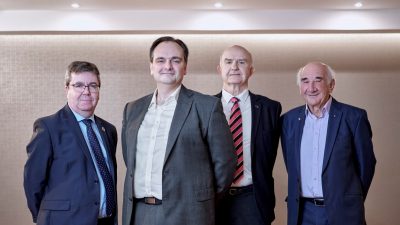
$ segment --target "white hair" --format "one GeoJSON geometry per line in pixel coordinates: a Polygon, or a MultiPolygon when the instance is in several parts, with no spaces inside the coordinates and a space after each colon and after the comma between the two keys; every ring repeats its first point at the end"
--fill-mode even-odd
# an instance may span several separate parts
{"type": "MultiPolygon", "coordinates": [[[[336,74],[336,72],[328,65],[324,63],[320,62],[313,62],[314,64],[318,64],[324,67],[327,74],[328,80],[328,84],[330,84],[333,79],[334,81],[336,74]]],[[[306,65],[299,69],[299,70],[296,77],[297,81],[297,85],[300,86],[300,80],[301,74],[302,74],[304,70],[307,65],[311,64],[313,63],[307,63],[306,65]]]]}

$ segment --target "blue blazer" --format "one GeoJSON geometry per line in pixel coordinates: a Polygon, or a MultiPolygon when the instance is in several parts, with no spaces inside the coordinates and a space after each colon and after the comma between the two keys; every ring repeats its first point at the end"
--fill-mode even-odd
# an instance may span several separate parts
{"type": "MultiPolygon", "coordinates": [[[[273,169],[275,163],[280,133],[280,128],[279,119],[282,109],[281,104],[266,97],[249,92],[252,110],[251,147],[252,173],[254,193],[258,208],[265,224],[270,224],[275,218],[274,210],[275,206],[274,181],[273,176],[273,169]]],[[[218,93],[217,97],[221,98],[223,93],[218,93]]]]}
{"type": "MultiPolygon", "coordinates": [[[[70,108],[66,106],[54,114],[35,121],[33,129],[33,136],[27,147],[28,159],[25,165],[24,172],[24,187],[28,205],[33,218],[33,222],[39,225],[96,225],[99,212],[100,190],[98,178],[93,161],[85,140],[78,123],[70,108]]],[[[115,156],[117,141],[117,135],[116,128],[111,124],[100,118],[95,116],[95,121],[99,129],[104,144],[108,154],[109,164],[112,165],[112,173],[116,185],[116,160],[115,156]]],[[[115,224],[117,224],[117,212],[114,212],[114,218],[115,224]]]]}
{"type": "MultiPolygon", "coordinates": [[[[376,161],[373,150],[372,140],[372,133],[369,121],[365,110],[341,103],[333,99],[329,114],[328,129],[322,171],[322,187],[329,225],[359,225],[366,224],[364,208],[364,202],[368,192],[374,174],[376,161]]],[[[287,198],[288,210],[288,225],[297,225],[300,216],[299,207],[301,194],[300,175],[300,149],[303,130],[305,119],[305,106],[300,106],[288,112],[282,116],[282,126],[281,141],[284,158],[288,175],[288,194],[287,198]]]]}

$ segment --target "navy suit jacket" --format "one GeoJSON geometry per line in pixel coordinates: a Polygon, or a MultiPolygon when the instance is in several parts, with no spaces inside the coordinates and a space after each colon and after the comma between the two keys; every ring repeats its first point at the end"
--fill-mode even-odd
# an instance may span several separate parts
{"type": "MultiPolygon", "coordinates": [[[[329,225],[358,225],[365,224],[364,202],[368,192],[374,173],[376,161],[373,150],[372,140],[372,133],[369,121],[365,110],[338,102],[334,98],[330,108],[325,150],[322,171],[322,187],[329,225]]],[[[288,174],[288,195],[287,199],[288,209],[288,225],[297,225],[301,213],[299,206],[301,194],[300,163],[300,149],[303,130],[305,119],[305,106],[300,106],[288,112],[282,116],[282,128],[281,141],[284,158],[288,174]]]]}
{"type": "MultiPolygon", "coordinates": [[[[25,165],[24,172],[24,187],[28,205],[33,218],[33,222],[39,225],[96,225],[99,213],[100,191],[98,176],[91,156],[87,145],[78,123],[70,108],[67,104],[66,106],[54,114],[35,121],[33,129],[33,136],[27,147],[28,159],[25,165]]],[[[108,154],[109,164],[112,165],[111,173],[116,185],[116,161],[115,154],[117,142],[117,135],[116,128],[111,124],[100,118],[95,116],[95,120],[108,154]]],[[[116,225],[117,223],[117,212],[114,212],[114,219],[116,225]]]]}
{"type": "MultiPolygon", "coordinates": [[[[282,109],[280,103],[263,96],[254,94],[249,92],[252,110],[251,143],[251,163],[254,194],[259,211],[265,223],[270,224],[275,218],[274,210],[275,204],[273,169],[275,163],[280,133],[279,117],[282,109]]],[[[219,93],[217,97],[221,98],[223,93],[219,93]]]]}

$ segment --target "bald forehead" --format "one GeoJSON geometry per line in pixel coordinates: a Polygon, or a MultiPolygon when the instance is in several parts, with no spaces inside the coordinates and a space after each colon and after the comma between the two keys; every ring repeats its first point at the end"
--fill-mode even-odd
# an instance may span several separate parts
{"type": "Polygon", "coordinates": [[[220,60],[222,61],[228,58],[229,59],[245,59],[247,62],[252,63],[252,56],[250,52],[242,46],[235,45],[230,47],[229,47],[226,49],[224,51],[222,55],[220,60]]]}
{"type": "Polygon", "coordinates": [[[301,75],[310,74],[308,73],[323,75],[321,76],[326,76],[327,74],[327,69],[326,65],[316,62],[314,63],[310,63],[303,67],[303,69],[301,75]]]}

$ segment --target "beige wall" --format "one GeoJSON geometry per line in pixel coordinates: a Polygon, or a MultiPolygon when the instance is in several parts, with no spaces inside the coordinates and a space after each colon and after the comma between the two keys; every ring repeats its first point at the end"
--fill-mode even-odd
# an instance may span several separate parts
{"type": "MultiPolygon", "coordinates": [[[[310,60],[321,60],[331,65],[338,72],[336,87],[333,94],[338,100],[367,109],[373,129],[375,152],[378,161],[375,177],[366,202],[367,222],[372,225],[397,224],[399,208],[397,201],[400,197],[400,165],[398,161],[400,154],[398,150],[400,123],[400,110],[398,97],[400,77],[400,33],[331,33],[327,34],[309,33],[284,34],[268,33],[266,34],[181,34],[173,35],[184,40],[190,49],[189,64],[189,72],[184,82],[187,87],[210,94],[219,92],[221,84],[220,78],[215,74],[220,52],[229,45],[238,44],[245,46],[252,52],[255,62],[256,72],[250,83],[250,89],[254,92],[268,96],[281,102],[285,111],[302,103],[295,82],[295,74],[298,68],[310,60]]],[[[20,225],[31,224],[30,212],[27,208],[22,186],[23,168],[26,158],[25,147],[31,136],[33,122],[36,118],[51,114],[63,106],[66,102],[63,84],[64,69],[72,60],[87,60],[97,64],[101,72],[102,81],[101,98],[96,114],[115,124],[120,132],[122,112],[125,103],[152,92],[155,87],[148,69],[148,49],[152,41],[160,35],[137,34],[90,34],[28,35],[2,34],[0,38],[0,122],[2,126],[0,138],[0,217],[3,224],[13,224],[20,225]]],[[[279,148],[275,171],[277,203],[276,212],[277,218],[274,224],[286,224],[286,206],[284,202],[287,187],[286,176],[281,153],[279,148]]],[[[122,203],[122,186],[125,170],[120,145],[118,145],[118,188],[120,204],[122,203]]]]}

